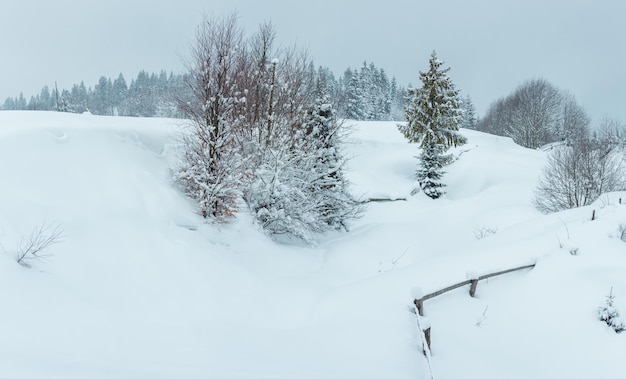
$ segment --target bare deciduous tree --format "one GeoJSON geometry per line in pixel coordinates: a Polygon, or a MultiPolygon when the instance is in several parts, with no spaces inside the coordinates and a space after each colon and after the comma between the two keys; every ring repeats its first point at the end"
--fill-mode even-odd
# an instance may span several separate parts
{"type": "Polygon", "coordinates": [[[517,143],[523,146],[531,148],[537,148],[545,144],[558,139],[557,132],[561,114],[559,110],[562,98],[558,90],[544,79],[536,79],[528,82],[517,89],[513,96],[513,104],[515,104],[514,118],[514,122],[508,124],[509,128],[508,133],[517,143]]]}
{"type": "Polygon", "coordinates": [[[559,146],[552,150],[548,157],[548,162],[541,175],[534,199],[535,205],[541,212],[553,212],[588,205],[600,197],[603,193],[625,189],[623,155],[608,144],[597,145],[587,141],[568,146],[559,146]]]}
{"type": "Polygon", "coordinates": [[[576,102],[573,96],[562,91],[543,79],[534,79],[523,84],[507,97],[500,99],[491,104],[486,114],[477,125],[477,129],[489,133],[510,137],[519,145],[530,148],[537,148],[548,143],[564,140],[571,144],[574,139],[579,140],[586,137],[589,120],[584,111],[576,102]]]}
{"type": "Polygon", "coordinates": [[[593,140],[595,144],[609,146],[612,148],[616,148],[624,149],[625,128],[621,121],[617,119],[605,117],[601,120],[597,129],[594,133],[594,137],[593,140]]]}
{"type": "Polygon", "coordinates": [[[570,94],[563,94],[562,111],[562,116],[561,120],[562,124],[559,134],[566,143],[570,145],[574,145],[584,143],[589,137],[590,133],[589,131],[590,119],[584,110],[576,101],[574,97],[570,94]]]}
{"type": "Polygon", "coordinates": [[[202,216],[220,221],[224,221],[236,213],[241,181],[243,161],[238,147],[237,133],[242,126],[246,100],[245,75],[247,62],[242,30],[237,25],[237,14],[232,14],[221,19],[205,17],[196,34],[196,40],[192,50],[190,69],[187,84],[194,95],[192,102],[180,102],[179,107],[193,122],[189,131],[183,135],[182,141],[186,147],[181,158],[181,163],[176,176],[187,194],[199,202],[202,216]]]}

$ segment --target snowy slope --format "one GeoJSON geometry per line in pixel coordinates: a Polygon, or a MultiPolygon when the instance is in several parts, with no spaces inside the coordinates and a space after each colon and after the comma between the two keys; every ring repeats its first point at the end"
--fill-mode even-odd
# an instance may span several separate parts
{"type": "Polygon", "coordinates": [[[427,378],[427,365],[422,355],[410,291],[418,285],[427,293],[465,279],[467,272],[485,273],[537,261],[537,268],[481,282],[473,300],[463,288],[426,302],[425,309],[433,329],[433,367],[437,378],[547,378],[626,377],[618,362],[626,345],[626,334],[616,334],[595,318],[612,285],[617,307],[626,313],[626,244],[617,237],[619,225],[626,223],[626,206],[618,203],[625,194],[609,194],[590,207],[544,216],[531,207],[532,192],[546,153],[519,148],[508,139],[464,130],[470,142],[455,152],[461,158],[447,169],[447,196],[434,202],[421,194],[412,196],[417,149],[405,142],[392,122],[357,122],[348,147],[354,191],[364,197],[387,197],[407,200],[372,204],[348,234],[334,234],[313,248],[278,245],[262,235],[244,211],[231,225],[210,226],[194,213],[194,205],[171,184],[169,170],[175,161],[177,120],[106,117],[39,112],[0,112],[0,242],[5,253],[0,255],[0,378],[427,378]],[[47,250],[53,256],[30,269],[21,268],[12,258],[20,240],[42,223],[57,223],[63,227],[64,240],[47,250]],[[486,228],[497,232],[479,240],[474,234],[486,228]],[[590,221],[594,208],[598,219],[590,221]]]}

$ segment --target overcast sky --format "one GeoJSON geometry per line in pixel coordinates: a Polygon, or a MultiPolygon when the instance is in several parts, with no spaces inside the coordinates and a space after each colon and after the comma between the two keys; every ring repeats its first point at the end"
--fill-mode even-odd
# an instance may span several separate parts
{"type": "Polygon", "coordinates": [[[272,19],[281,43],[307,46],[317,65],[329,66],[338,76],[348,67],[360,67],[364,60],[383,68],[401,84],[419,84],[418,71],[427,69],[428,58],[433,49],[452,68],[450,76],[464,94],[470,94],[481,116],[493,100],[506,95],[527,79],[541,77],[574,94],[595,122],[606,116],[619,118],[625,123],[626,59],[626,0],[526,0],[522,1],[492,0],[477,1],[457,0],[390,0],[376,1],[320,0],[303,2],[283,0],[32,0],[28,1],[6,0],[0,6],[0,105],[7,96],[17,96],[21,91],[28,99],[46,85],[67,88],[83,80],[87,86],[94,86],[102,75],[115,79],[122,72],[128,82],[141,70],[156,72],[163,70],[182,72],[181,56],[186,56],[203,13],[222,15],[237,10],[242,25],[248,34],[253,33],[261,22],[272,19]]]}

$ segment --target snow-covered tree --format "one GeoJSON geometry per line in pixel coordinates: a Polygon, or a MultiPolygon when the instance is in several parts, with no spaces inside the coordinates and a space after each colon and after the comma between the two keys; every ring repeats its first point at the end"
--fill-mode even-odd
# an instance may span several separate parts
{"type": "MultiPolygon", "coordinates": [[[[309,93],[302,85],[304,80],[294,80],[304,74],[304,62],[293,59],[293,55],[286,56],[279,52],[274,52],[282,58],[268,58],[266,49],[260,49],[255,53],[263,55],[252,59],[257,63],[265,62],[253,80],[257,87],[251,104],[253,111],[250,115],[252,132],[249,144],[252,155],[249,179],[245,194],[245,199],[252,213],[265,232],[274,236],[283,235],[308,241],[312,223],[316,222],[315,218],[311,217],[305,204],[307,200],[306,182],[302,177],[302,167],[308,156],[306,152],[296,148],[295,136],[298,128],[303,124],[305,114],[300,102],[302,94],[309,93]]],[[[267,30],[261,30],[261,34],[267,34],[267,30]]]]}
{"type": "Polygon", "coordinates": [[[406,99],[405,99],[407,91],[403,87],[398,86],[397,81],[394,76],[391,81],[390,88],[390,120],[400,120],[404,119],[404,110],[406,99]]]}
{"type": "Polygon", "coordinates": [[[462,104],[463,114],[463,120],[459,128],[471,129],[475,129],[478,122],[478,117],[476,113],[476,109],[470,96],[471,95],[467,95],[463,100],[462,104]]]}
{"type": "Polygon", "coordinates": [[[327,95],[323,95],[315,102],[312,95],[328,92],[329,75],[318,76],[306,53],[293,49],[274,49],[272,43],[274,32],[270,25],[262,25],[258,34],[251,39],[251,69],[246,70],[254,74],[249,80],[253,89],[249,94],[247,118],[249,125],[243,129],[243,140],[247,140],[244,149],[251,158],[244,197],[253,215],[267,234],[311,241],[314,235],[333,229],[345,229],[348,218],[356,216],[358,205],[348,192],[348,183],[343,172],[344,160],[341,149],[342,127],[337,121],[334,110],[327,95]]]}
{"type": "Polygon", "coordinates": [[[251,122],[249,126],[250,132],[246,149],[251,157],[245,199],[252,213],[265,231],[272,236],[283,235],[309,241],[318,221],[306,204],[309,200],[304,168],[309,159],[309,152],[300,145],[299,136],[305,122],[307,105],[310,101],[310,95],[314,92],[315,84],[309,66],[310,61],[306,55],[293,49],[274,51],[271,47],[271,43],[263,35],[274,35],[262,25],[259,37],[253,38],[253,66],[257,66],[256,74],[251,81],[255,85],[247,119],[251,122]],[[269,53],[274,53],[274,57],[270,58],[269,53]],[[258,47],[261,42],[265,47],[258,47]]]}
{"type": "Polygon", "coordinates": [[[421,153],[419,157],[420,161],[420,165],[416,174],[418,180],[421,188],[428,197],[435,199],[440,197],[445,193],[443,189],[445,186],[441,181],[444,174],[443,168],[449,159],[441,152],[442,146],[430,143],[423,146],[421,153]]]}
{"type": "Polygon", "coordinates": [[[91,111],[96,114],[105,115],[113,115],[111,104],[110,102],[111,98],[112,85],[111,81],[104,76],[101,76],[98,82],[94,88],[92,99],[93,99],[91,111]]]}
{"type": "Polygon", "coordinates": [[[113,113],[118,115],[122,115],[126,114],[127,110],[126,100],[128,88],[126,81],[122,73],[120,73],[117,79],[114,80],[112,86],[110,103],[111,103],[113,109],[113,113]]]}
{"type": "Polygon", "coordinates": [[[199,203],[202,216],[220,221],[224,221],[235,214],[240,193],[242,170],[242,161],[237,141],[237,131],[242,121],[241,108],[245,106],[245,96],[240,86],[242,81],[240,77],[244,71],[242,65],[245,61],[242,32],[237,25],[235,14],[221,19],[205,19],[196,33],[196,43],[193,49],[188,85],[194,95],[193,102],[180,104],[182,110],[193,122],[189,132],[183,135],[185,149],[176,176],[186,193],[199,203]]]}
{"type": "Polygon", "coordinates": [[[16,101],[16,109],[23,110],[27,109],[27,103],[23,93],[20,92],[20,94],[16,101]]]}
{"type": "Polygon", "coordinates": [[[55,99],[51,94],[50,90],[48,86],[44,86],[41,91],[39,97],[38,101],[40,105],[40,109],[45,110],[50,110],[54,109],[55,103],[55,99]]]}
{"type": "Polygon", "coordinates": [[[620,333],[626,330],[626,324],[621,318],[614,304],[615,297],[612,292],[612,287],[610,293],[606,298],[606,301],[604,305],[598,309],[598,316],[600,320],[604,322],[610,327],[617,333],[620,333]]]}
{"type": "Polygon", "coordinates": [[[88,91],[83,81],[77,85],[76,83],[71,90],[71,97],[69,100],[69,107],[72,112],[77,113],[82,113],[88,110],[89,106],[89,98],[88,91]]]}
{"type": "Polygon", "coordinates": [[[70,112],[70,107],[67,99],[71,96],[70,92],[67,90],[63,90],[61,93],[57,106],[57,110],[60,112],[70,112]]]}
{"type": "MultiPolygon", "coordinates": [[[[341,145],[343,127],[338,121],[327,96],[317,100],[304,117],[303,124],[291,133],[279,133],[265,153],[265,157],[256,171],[248,198],[251,209],[265,231],[273,235],[283,235],[300,239],[307,242],[311,241],[315,234],[333,230],[347,230],[347,221],[360,215],[361,205],[350,193],[344,171],[345,160],[341,145]]],[[[274,127],[284,130],[286,118],[276,117],[274,127]]]]}
{"type": "Polygon", "coordinates": [[[346,106],[345,117],[349,119],[360,120],[364,119],[366,113],[364,107],[364,97],[362,85],[360,79],[359,72],[350,70],[345,73],[348,80],[346,83],[346,106]]]}
{"type": "Polygon", "coordinates": [[[316,208],[320,221],[331,228],[347,230],[346,221],[357,216],[360,212],[360,205],[349,191],[349,183],[345,175],[345,159],[342,145],[345,132],[343,125],[337,121],[336,115],[328,96],[324,96],[315,101],[308,114],[302,139],[304,145],[309,145],[304,149],[311,152],[313,157],[312,168],[309,173],[309,183],[311,196],[315,198],[316,208]]]}
{"type": "Polygon", "coordinates": [[[451,68],[442,68],[443,62],[438,60],[434,50],[429,61],[429,70],[425,72],[420,72],[421,88],[412,88],[408,90],[407,104],[405,110],[406,123],[398,125],[399,131],[412,143],[416,143],[423,149],[420,158],[420,168],[417,172],[417,178],[424,192],[432,198],[439,198],[443,193],[444,184],[440,181],[443,174],[442,168],[448,159],[444,154],[450,147],[464,144],[467,140],[458,131],[463,115],[459,98],[459,92],[447,74],[451,68]]]}
{"type": "Polygon", "coordinates": [[[144,117],[151,117],[156,114],[157,100],[155,88],[154,84],[149,73],[142,70],[138,74],[136,79],[131,80],[127,93],[127,110],[129,115],[144,117]]]}

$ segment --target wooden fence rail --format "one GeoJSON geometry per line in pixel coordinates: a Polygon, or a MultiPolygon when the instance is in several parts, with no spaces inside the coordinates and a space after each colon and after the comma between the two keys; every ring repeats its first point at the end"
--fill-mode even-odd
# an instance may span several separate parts
{"type": "MultiPolygon", "coordinates": [[[[521,270],[534,268],[536,264],[522,266],[514,268],[487,274],[455,284],[425,295],[418,299],[414,299],[414,303],[417,309],[419,317],[424,315],[424,301],[436,297],[445,293],[464,286],[470,285],[469,293],[471,297],[475,297],[477,286],[479,281],[493,277],[517,271],[521,270]]],[[[424,334],[427,342],[428,348],[430,351],[431,339],[431,331],[429,326],[427,329],[422,331],[424,334]]]]}

